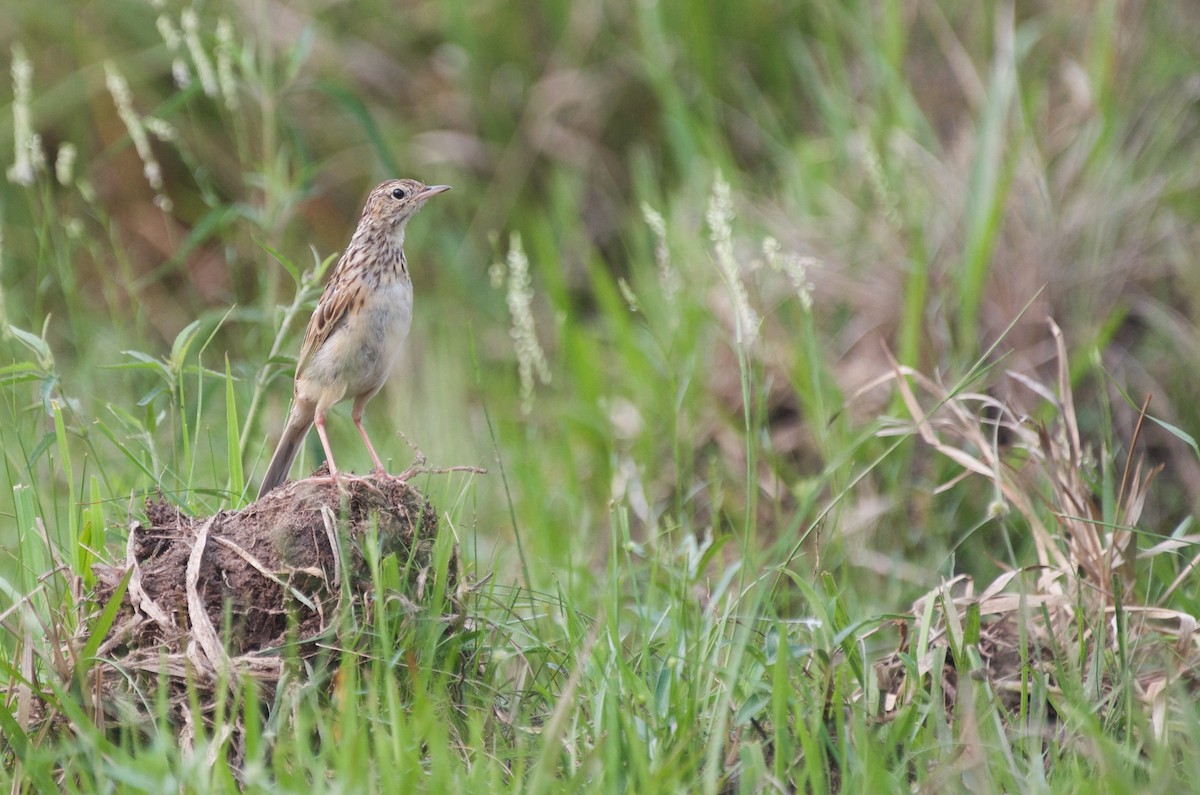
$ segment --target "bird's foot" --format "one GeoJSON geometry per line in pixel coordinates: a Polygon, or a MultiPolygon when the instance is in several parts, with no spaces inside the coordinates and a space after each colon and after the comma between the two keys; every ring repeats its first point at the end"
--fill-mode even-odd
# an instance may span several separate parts
{"type": "Polygon", "coordinates": [[[314,476],[310,478],[310,482],[321,484],[333,484],[343,491],[348,490],[351,484],[361,484],[367,488],[382,494],[376,486],[375,481],[381,479],[388,480],[392,477],[384,470],[374,470],[368,475],[358,475],[353,473],[339,472],[334,475],[314,476]]]}
{"type": "Polygon", "coordinates": [[[320,485],[331,484],[341,486],[347,479],[346,475],[342,473],[335,474],[313,475],[306,479],[309,483],[320,485]]]}

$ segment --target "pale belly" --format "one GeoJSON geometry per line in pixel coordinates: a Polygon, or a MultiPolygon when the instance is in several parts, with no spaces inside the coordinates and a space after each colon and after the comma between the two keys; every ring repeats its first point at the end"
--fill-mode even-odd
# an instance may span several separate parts
{"type": "Polygon", "coordinates": [[[372,394],[381,388],[398,358],[411,325],[412,307],[412,282],[405,281],[377,290],[359,311],[348,317],[330,336],[315,354],[305,370],[302,382],[297,382],[297,391],[302,397],[328,406],[341,400],[372,394]]]}

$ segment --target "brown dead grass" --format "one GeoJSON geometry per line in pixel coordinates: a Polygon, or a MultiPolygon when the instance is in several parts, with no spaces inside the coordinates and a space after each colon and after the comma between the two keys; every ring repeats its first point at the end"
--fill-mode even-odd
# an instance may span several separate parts
{"type": "Polygon", "coordinates": [[[1014,372],[1009,376],[1055,406],[1057,417],[1052,427],[1040,425],[988,395],[954,391],[908,368],[895,365],[891,377],[915,423],[912,428],[926,444],[962,467],[962,473],[943,489],[966,477],[986,477],[997,491],[996,513],[1015,510],[1031,534],[1038,562],[1005,572],[980,590],[970,577],[959,575],[917,599],[902,627],[900,648],[876,667],[881,693],[880,713],[887,716],[929,689],[935,676],[949,708],[955,706],[960,676],[981,676],[1008,707],[1016,709],[1029,689],[1029,673],[1045,677],[1051,717],[1061,705],[1060,672],[1075,669],[1083,658],[1099,673],[1097,705],[1109,704],[1113,688],[1127,686],[1150,709],[1155,733],[1161,736],[1168,718],[1166,693],[1177,683],[1192,691],[1199,684],[1200,642],[1196,617],[1163,605],[1197,562],[1193,560],[1155,603],[1144,602],[1136,587],[1137,566],[1153,556],[1195,545],[1200,537],[1178,538],[1140,548],[1138,526],[1149,484],[1159,470],[1129,454],[1117,492],[1115,520],[1105,521],[1097,496],[1085,477],[1090,457],[1077,424],[1062,333],[1049,322],[1059,364],[1056,391],[1014,372]],[[906,664],[905,657],[916,658],[915,669],[906,664]]]}

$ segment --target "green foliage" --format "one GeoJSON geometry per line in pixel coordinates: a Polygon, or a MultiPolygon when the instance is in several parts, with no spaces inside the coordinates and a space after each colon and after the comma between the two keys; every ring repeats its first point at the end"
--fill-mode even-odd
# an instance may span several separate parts
{"type": "MultiPolygon", "coordinates": [[[[539,3],[464,2],[255,5],[110,2],[79,7],[14,0],[0,25],[0,50],[13,60],[12,108],[0,107],[0,159],[14,162],[0,197],[0,782],[16,791],[435,791],[894,791],[931,790],[1171,792],[1200,776],[1200,722],[1183,675],[1149,698],[1139,674],[1160,660],[1125,600],[1056,647],[1021,623],[1015,710],[982,661],[990,616],[919,596],[957,574],[983,581],[1038,562],[1033,524],[1055,525],[1050,488],[1030,477],[1031,516],[1009,509],[997,486],[921,442],[907,405],[886,387],[910,368],[953,386],[947,399],[1002,395],[1052,434],[1065,401],[1049,361],[1043,316],[1055,316],[1072,346],[1068,374],[1090,458],[1075,462],[1106,532],[1131,531],[1145,552],[1123,597],[1195,615],[1194,574],[1199,281],[1192,261],[1200,215],[1195,101],[1178,66],[1198,57],[1183,13],[1171,4],[1067,3],[1052,7],[960,2],[539,3]],[[161,492],[192,514],[243,507],[253,494],[290,401],[289,374],[304,322],[374,180],[407,175],[456,187],[413,222],[407,243],[418,297],[407,358],[367,413],[374,440],[395,473],[414,456],[400,430],[437,466],[487,465],[489,476],[430,475],[419,483],[441,511],[440,575],[457,543],[475,583],[453,629],[439,619],[449,594],[416,611],[395,597],[406,561],[372,558],[377,611],[361,652],[303,668],[271,694],[231,682],[213,726],[197,721],[189,749],[172,725],[98,713],[82,684],[120,601],[76,608],[149,496],[161,492]],[[1139,431],[1153,457],[1170,465],[1135,512],[1123,474],[1144,393],[1155,415],[1139,431]],[[918,688],[892,706],[874,665],[899,646],[895,663],[918,688]],[[530,307],[523,338],[510,309],[530,307]],[[727,185],[732,217],[714,210],[727,185]],[[54,715],[32,713],[34,692],[54,715]],[[894,622],[916,629],[902,645],[894,622]]],[[[341,465],[365,472],[368,459],[344,411],[329,422],[341,465]]],[[[978,420],[1012,472],[1027,471],[981,400],[978,420]]],[[[298,466],[315,467],[321,450],[312,439],[298,466]]]]}

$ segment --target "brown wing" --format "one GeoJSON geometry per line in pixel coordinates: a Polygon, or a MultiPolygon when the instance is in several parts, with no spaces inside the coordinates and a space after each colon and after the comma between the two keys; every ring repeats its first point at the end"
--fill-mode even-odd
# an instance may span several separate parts
{"type": "Polygon", "coordinates": [[[296,377],[300,378],[313,355],[324,343],[345,317],[352,304],[358,299],[361,289],[361,280],[349,277],[354,269],[343,268],[346,262],[343,256],[327,285],[308,324],[296,368],[296,377]]]}

